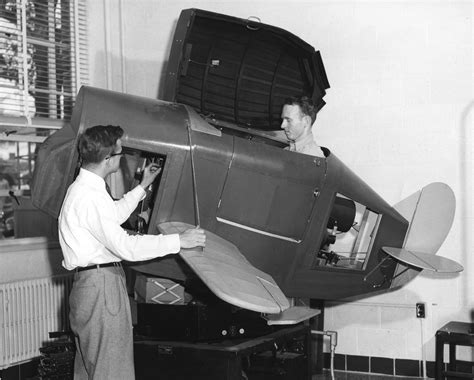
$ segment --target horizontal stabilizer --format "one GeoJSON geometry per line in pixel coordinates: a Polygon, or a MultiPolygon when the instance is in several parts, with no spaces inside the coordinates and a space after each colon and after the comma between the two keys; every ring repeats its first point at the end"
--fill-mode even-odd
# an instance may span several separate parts
{"type": "Polygon", "coordinates": [[[312,309],[308,307],[304,306],[293,306],[278,314],[267,315],[264,317],[267,321],[267,325],[290,325],[297,324],[304,321],[308,320],[313,317],[320,314],[322,312],[318,309],[312,309]]]}
{"type": "Polygon", "coordinates": [[[409,250],[402,248],[386,247],[382,247],[382,250],[389,255],[397,260],[420,269],[423,269],[440,273],[454,273],[463,271],[464,268],[456,262],[447,258],[429,253],[419,252],[409,250]]]}
{"type": "MultiPolygon", "coordinates": [[[[286,297],[271,276],[255,268],[242,254],[235,245],[206,230],[206,245],[204,249],[200,247],[192,249],[182,249],[179,254],[216,296],[233,305],[253,311],[271,314],[277,314],[290,307],[286,297]]],[[[159,230],[164,234],[179,233],[194,226],[179,222],[169,222],[158,225],[159,230]]]]}

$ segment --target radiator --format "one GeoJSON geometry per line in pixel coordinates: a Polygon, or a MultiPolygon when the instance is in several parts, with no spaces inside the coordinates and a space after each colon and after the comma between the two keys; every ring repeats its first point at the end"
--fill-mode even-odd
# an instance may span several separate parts
{"type": "Polygon", "coordinates": [[[0,284],[0,369],[6,368],[34,358],[40,355],[39,348],[49,341],[49,332],[60,331],[65,331],[69,329],[68,310],[68,297],[72,284],[73,277],[69,275],[62,275],[53,277],[0,284]]]}

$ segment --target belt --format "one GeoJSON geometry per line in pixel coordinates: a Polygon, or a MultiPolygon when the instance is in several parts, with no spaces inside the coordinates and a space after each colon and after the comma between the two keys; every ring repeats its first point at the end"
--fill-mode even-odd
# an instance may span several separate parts
{"type": "Polygon", "coordinates": [[[112,263],[98,264],[97,264],[85,267],[77,267],[75,268],[76,272],[80,272],[89,270],[103,268],[115,266],[117,267],[121,267],[121,263],[119,262],[110,262],[112,263]]]}

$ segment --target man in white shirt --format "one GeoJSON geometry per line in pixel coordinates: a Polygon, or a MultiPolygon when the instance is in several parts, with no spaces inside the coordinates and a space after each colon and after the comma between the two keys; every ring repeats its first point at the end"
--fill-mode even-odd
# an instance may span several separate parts
{"type": "Polygon", "coordinates": [[[289,142],[289,147],[284,149],[318,157],[324,157],[324,153],[315,141],[312,132],[312,126],[316,119],[317,111],[311,99],[305,96],[298,97],[287,98],[284,103],[281,114],[282,122],[281,127],[284,131],[289,142]]]}
{"type": "Polygon", "coordinates": [[[78,141],[82,164],[79,174],[68,190],[59,215],[59,239],[64,257],[63,266],[67,269],[76,271],[70,297],[70,324],[76,338],[77,351],[74,366],[74,380],[134,379],[132,322],[129,301],[121,261],[141,261],[179,252],[181,248],[191,248],[205,245],[205,235],[202,229],[189,229],[180,234],[162,235],[129,235],[121,226],[145,196],[145,189],[155,180],[161,169],[154,163],[146,167],[140,184],[116,201],[109,196],[104,179],[119,168],[122,149],[123,128],[111,126],[95,126],[86,130],[78,141]]]}

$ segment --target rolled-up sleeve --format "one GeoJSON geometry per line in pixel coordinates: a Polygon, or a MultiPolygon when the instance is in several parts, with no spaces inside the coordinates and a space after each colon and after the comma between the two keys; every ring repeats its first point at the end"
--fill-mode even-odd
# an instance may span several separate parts
{"type": "Polygon", "coordinates": [[[120,200],[114,201],[114,204],[116,211],[119,224],[124,223],[135,209],[140,201],[145,198],[146,193],[144,189],[139,185],[124,195],[120,200]]]}

